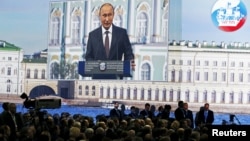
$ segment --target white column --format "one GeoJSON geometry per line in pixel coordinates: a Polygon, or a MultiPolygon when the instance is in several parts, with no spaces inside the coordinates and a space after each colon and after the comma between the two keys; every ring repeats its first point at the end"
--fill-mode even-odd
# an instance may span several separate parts
{"type": "Polygon", "coordinates": [[[65,38],[65,43],[67,44],[71,43],[71,37],[70,32],[71,34],[70,30],[71,14],[70,7],[71,9],[71,3],[72,2],[68,1],[66,3],[66,8],[65,12],[66,10],[65,17],[65,21],[64,22],[66,23],[65,26],[66,24],[65,29],[65,36],[64,34],[65,38]]]}
{"type": "Polygon", "coordinates": [[[134,20],[135,22],[135,17],[136,13],[135,12],[135,7],[136,9],[134,2],[135,4],[135,0],[128,0],[128,10],[127,8],[128,14],[128,18],[127,20],[129,21],[127,27],[128,27],[127,31],[130,38],[131,43],[132,42],[135,42],[135,24],[134,20]]]}
{"type": "Polygon", "coordinates": [[[153,27],[153,42],[158,42],[160,37],[159,38],[160,34],[160,30],[161,26],[158,25],[162,25],[159,23],[163,20],[160,19],[162,18],[161,11],[162,10],[161,6],[162,2],[160,0],[156,0],[152,2],[154,7],[152,10],[153,11],[154,11],[152,24],[154,24],[150,27],[153,27]]]}
{"type": "Polygon", "coordinates": [[[89,0],[85,1],[86,9],[85,10],[85,14],[84,12],[86,19],[84,19],[84,24],[85,22],[84,26],[85,24],[84,31],[85,31],[84,34],[84,43],[87,43],[88,35],[89,31],[90,33],[91,25],[91,2],[92,1],[89,0]]]}

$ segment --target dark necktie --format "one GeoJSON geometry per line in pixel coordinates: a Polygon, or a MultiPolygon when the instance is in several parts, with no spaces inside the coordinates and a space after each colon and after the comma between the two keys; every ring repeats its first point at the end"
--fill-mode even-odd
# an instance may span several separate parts
{"type": "Polygon", "coordinates": [[[105,31],[106,36],[105,39],[105,46],[106,56],[109,57],[109,35],[108,37],[109,31],[105,31]]]}

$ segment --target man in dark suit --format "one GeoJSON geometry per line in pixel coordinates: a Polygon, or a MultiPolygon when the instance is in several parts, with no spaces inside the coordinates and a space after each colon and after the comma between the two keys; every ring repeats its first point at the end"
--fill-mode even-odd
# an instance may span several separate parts
{"type": "Polygon", "coordinates": [[[184,119],[185,119],[185,114],[183,108],[183,104],[185,103],[181,100],[179,101],[178,102],[178,106],[175,110],[174,112],[175,118],[176,120],[180,121],[184,119]]]}
{"type": "MultiPolygon", "coordinates": [[[[131,61],[131,66],[133,70],[134,68],[134,56],[129,38],[125,29],[118,27],[113,24],[114,13],[114,9],[112,5],[110,3],[106,3],[101,6],[99,14],[99,17],[102,25],[98,28],[90,32],[88,38],[86,55],[85,57],[86,61],[93,60],[127,60],[131,61]]],[[[112,79],[114,78],[109,78],[112,79]]]]}
{"type": "Polygon", "coordinates": [[[188,126],[192,128],[194,128],[194,123],[193,112],[189,109],[188,108],[188,103],[185,102],[183,105],[183,107],[185,115],[185,119],[189,121],[188,126]]]}
{"type": "Polygon", "coordinates": [[[10,127],[11,133],[9,139],[12,141],[16,141],[16,139],[20,136],[20,132],[23,127],[23,122],[21,117],[22,115],[18,113],[16,113],[16,104],[14,103],[9,103],[8,106],[8,111],[3,117],[3,122],[10,127]]]}
{"type": "Polygon", "coordinates": [[[144,107],[145,107],[141,112],[140,110],[139,117],[144,119],[148,118],[153,119],[154,116],[154,112],[153,114],[151,110],[150,112],[150,107],[152,106],[148,103],[146,103],[144,107]]]}
{"type": "Polygon", "coordinates": [[[209,109],[209,103],[205,103],[204,106],[204,110],[203,108],[200,112],[199,110],[198,121],[199,126],[203,126],[206,125],[204,126],[208,125],[212,125],[212,124],[214,121],[214,113],[213,111],[209,109]]]}
{"type": "Polygon", "coordinates": [[[114,108],[110,110],[110,118],[116,118],[120,120],[122,120],[123,116],[123,114],[121,110],[119,108],[119,103],[117,102],[114,103],[114,108]]]}

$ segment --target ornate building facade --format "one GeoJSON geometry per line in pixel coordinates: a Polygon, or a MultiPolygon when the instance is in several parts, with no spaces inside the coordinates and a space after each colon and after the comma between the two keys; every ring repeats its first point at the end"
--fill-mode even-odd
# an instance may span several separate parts
{"type": "MultiPolygon", "coordinates": [[[[109,2],[113,4],[115,13],[114,24],[127,30],[129,37],[134,49],[141,44],[157,44],[156,46],[160,45],[156,43],[166,43],[161,45],[161,47],[167,47],[168,37],[168,1],[164,0],[122,0],[124,1],[108,0],[104,1],[100,0],[76,0],[74,1],[63,1],[51,2],[50,7],[49,25],[48,48],[48,62],[47,66],[48,72],[48,79],[83,79],[77,73],[78,61],[82,61],[84,59],[89,32],[100,26],[99,15],[99,7],[105,2],[109,2]]],[[[166,56],[168,50],[164,50],[166,56]]],[[[140,77],[135,77],[136,79],[140,79],[140,77]]],[[[135,61],[141,61],[140,59],[135,61]]]]}
{"type": "Polygon", "coordinates": [[[0,71],[1,69],[0,76],[0,85],[1,85],[0,89],[0,93],[3,94],[18,94],[23,91],[22,87],[23,79],[23,73],[24,73],[21,66],[21,62],[23,59],[23,50],[19,47],[15,46],[15,45],[5,41],[1,41],[0,39],[0,62],[0,71]]]}

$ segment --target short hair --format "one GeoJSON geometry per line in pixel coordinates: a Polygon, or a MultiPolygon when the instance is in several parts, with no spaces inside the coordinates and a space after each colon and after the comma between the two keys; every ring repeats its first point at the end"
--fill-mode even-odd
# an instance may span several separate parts
{"type": "Polygon", "coordinates": [[[183,106],[184,102],[181,100],[179,101],[178,102],[178,106],[183,106]]]}
{"type": "Polygon", "coordinates": [[[147,102],[145,105],[146,108],[146,106],[150,106],[149,102],[148,104],[147,102]]]}
{"type": "Polygon", "coordinates": [[[6,112],[8,109],[9,102],[4,102],[2,105],[2,107],[6,112]]]}
{"type": "Polygon", "coordinates": [[[114,14],[114,8],[112,4],[110,3],[105,3],[103,4],[102,4],[99,11],[99,16],[101,13],[101,9],[105,6],[107,5],[112,7],[113,11],[114,14]]]}
{"type": "Polygon", "coordinates": [[[135,106],[131,106],[130,109],[133,110],[131,109],[136,109],[136,107],[135,106]]]}
{"type": "Polygon", "coordinates": [[[209,107],[209,103],[205,103],[204,106],[204,108],[207,104],[209,107]]]}

